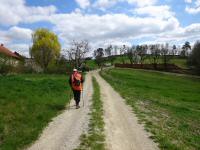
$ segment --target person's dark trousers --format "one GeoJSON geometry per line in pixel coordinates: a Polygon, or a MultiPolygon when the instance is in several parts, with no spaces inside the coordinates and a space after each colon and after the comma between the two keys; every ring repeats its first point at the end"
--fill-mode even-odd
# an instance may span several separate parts
{"type": "Polygon", "coordinates": [[[73,90],[74,97],[75,103],[76,101],[76,106],[79,106],[80,99],[81,91],[73,90]]]}

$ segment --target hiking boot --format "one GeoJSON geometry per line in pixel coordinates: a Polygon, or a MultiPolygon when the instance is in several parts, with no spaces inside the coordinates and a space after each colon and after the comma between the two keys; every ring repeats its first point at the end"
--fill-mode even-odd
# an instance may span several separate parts
{"type": "Polygon", "coordinates": [[[78,105],[77,104],[76,109],[79,109],[81,107],[78,105]]]}

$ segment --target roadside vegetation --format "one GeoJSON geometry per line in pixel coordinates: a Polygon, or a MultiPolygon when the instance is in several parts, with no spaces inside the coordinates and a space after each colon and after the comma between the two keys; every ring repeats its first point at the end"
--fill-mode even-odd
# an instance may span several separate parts
{"type": "Polygon", "coordinates": [[[21,149],[27,146],[31,143],[36,140],[43,129],[51,120],[55,116],[60,113],[65,108],[65,104],[69,101],[69,87],[67,83],[67,77],[64,75],[44,75],[40,74],[34,75],[26,74],[28,75],[16,75],[1,77],[0,80],[0,150],[14,150],[21,149]]]}
{"type": "Polygon", "coordinates": [[[87,149],[96,150],[103,150],[105,149],[105,145],[104,140],[105,142],[104,129],[103,112],[103,106],[102,102],[100,98],[100,89],[99,85],[94,77],[92,79],[94,91],[92,98],[92,103],[90,117],[89,128],[88,133],[82,135],[80,139],[81,140],[81,144],[80,145],[76,150],[89,150],[87,149]]]}
{"type": "Polygon", "coordinates": [[[178,76],[169,74],[165,74],[157,72],[153,72],[141,70],[125,69],[109,69],[101,72],[101,76],[113,86],[115,90],[119,92],[126,101],[133,109],[137,115],[140,122],[145,124],[145,129],[153,134],[151,138],[158,142],[161,149],[172,150],[195,150],[200,149],[200,105],[200,95],[199,91],[200,87],[200,79],[189,76],[178,76]]]}
{"type": "Polygon", "coordinates": [[[95,60],[91,60],[93,59],[89,60],[86,60],[86,66],[89,67],[90,70],[98,69],[98,65],[96,64],[95,60]]]}

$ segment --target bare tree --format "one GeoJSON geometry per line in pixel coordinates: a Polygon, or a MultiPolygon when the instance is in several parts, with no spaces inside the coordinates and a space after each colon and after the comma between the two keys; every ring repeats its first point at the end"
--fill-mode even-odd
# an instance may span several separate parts
{"type": "Polygon", "coordinates": [[[105,49],[105,54],[108,56],[110,56],[113,48],[112,45],[110,45],[106,48],[105,49]]]}
{"type": "Polygon", "coordinates": [[[140,63],[143,64],[145,57],[145,56],[147,52],[148,46],[146,45],[137,45],[136,49],[137,53],[140,57],[140,63]]]}
{"type": "Polygon", "coordinates": [[[166,70],[167,68],[167,64],[170,60],[169,51],[169,46],[167,42],[166,45],[161,45],[161,52],[160,50],[162,57],[165,68],[166,70]]]}
{"type": "Polygon", "coordinates": [[[125,60],[124,57],[128,49],[129,48],[125,45],[123,45],[120,49],[120,57],[123,64],[125,64],[125,60]]]}
{"type": "Polygon", "coordinates": [[[118,46],[116,44],[114,47],[114,55],[117,55],[118,46]]]}
{"type": "Polygon", "coordinates": [[[172,54],[174,57],[177,53],[177,49],[176,45],[173,45],[172,50],[172,54]]]}
{"type": "Polygon", "coordinates": [[[71,48],[68,50],[67,51],[67,55],[69,59],[69,60],[73,66],[77,68],[81,67],[82,64],[85,60],[85,54],[89,52],[90,48],[88,41],[84,40],[80,41],[77,41],[73,40],[71,44],[71,48]]]}
{"type": "Polygon", "coordinates": [[[104,49],[102,48],[98,48],[98,49],[94,51],[94,55],[96,59],[95,60],[97,64],[101,69],[102,71],[103,64],[105,59],[103,58],[104,54],[104,49]]]}
{"type": "Polygon", "coordinates": [[[134,55],[136,48],[133,44],[133,46],[127,50],[127,56],[131,64],[133,64],[134,60],[134,55]]]}
{"type": "Polygon", "coordinates": [[[158,60],[160,56],[160,48],[159,50],[160,45],[158,44],[154,44],[156,45],[150,45],[151,55],[151,56],[153,59],[154,69],[157,69],[157,66],[158,60]]]}

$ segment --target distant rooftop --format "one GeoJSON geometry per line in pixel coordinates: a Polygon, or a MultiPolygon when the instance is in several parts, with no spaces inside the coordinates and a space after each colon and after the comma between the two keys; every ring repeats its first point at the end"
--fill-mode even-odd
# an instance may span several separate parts
{"type": "Polygon", "coordinates": [[[21,59],[20,58],[17,54],[19,54],[15,52],[13,53],[12,51],[5,47],[4,46],[2,43],[0,46],[0,53],[2,53],[6,55],[7,56],[12,57],[17,59],[21,59]]]}

